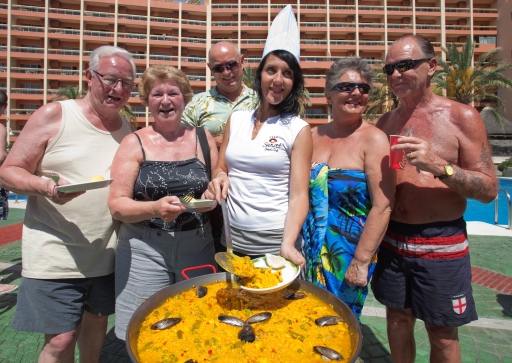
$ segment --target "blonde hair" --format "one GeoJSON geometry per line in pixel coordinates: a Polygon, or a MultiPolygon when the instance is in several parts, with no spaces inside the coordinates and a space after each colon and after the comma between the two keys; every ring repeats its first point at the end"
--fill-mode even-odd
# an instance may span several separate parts
{"type": "Polygon", "coordinates": [[[147,102],[150,90],[158,81],[173,81],[177,83],[184,98],[185,105],[191,100],[194,95],[186,74],[177,68],[171,66],[161,65],[154,65],[146,69],[141,78],[141,80],[138,86],[140,100],[144,106],[147,106],[147,102]]]}

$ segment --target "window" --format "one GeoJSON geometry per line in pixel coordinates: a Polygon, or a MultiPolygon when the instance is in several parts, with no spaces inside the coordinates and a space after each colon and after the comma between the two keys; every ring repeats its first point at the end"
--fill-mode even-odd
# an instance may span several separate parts
{"type": "Polygon", "coordinates": [[[20,84],[20,88],[29,89],[39,89],[41,88],[39,84],[30,84],[22,83],[24,84],[20,84]]]}
{"type": "Polygon", "coordinates": [[[36,104],[20,104],[20,106],[22,109],[31,110],[37,110],[40,106],[36,104]]]}
{"type": "Polygon", "coordinates": [[[22,63],[21,62],[20,67],[25,68],[40,68],[40,65],[34,64],[24,64],[22,63]]]}
{"type": "Polygon", "coordinates": [[[479,37],[479,44],[496,44],[496,37],[479,37]]]}

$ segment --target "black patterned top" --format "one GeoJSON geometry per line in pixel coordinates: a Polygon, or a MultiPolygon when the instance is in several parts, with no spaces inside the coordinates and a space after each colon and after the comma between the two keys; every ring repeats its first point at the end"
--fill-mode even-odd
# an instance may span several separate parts
{"type": "MultiPolygon", "coordinates": [[[[197,150],[198,144],[196,136],[196,154],[194,158],[180,161],[152,161],[146,160],[144,149],[140,137],[135,133],[141,145],[143,156],[143,160],[134,187],[134,200],[143,201],[154,201],[170,195],[181,197],[190,192],[193,192],[195,198],[200,198],[207,188],[209,182],[206,167],[197,157],[197,150]]],[[[209,213],[201,213],[196,211],[188,210],[178,216],[176,220],[169,222],[165,222],[159,218],[152,218],[138,223],[148,227],[160,229],[167,231],[191,230],[201,228],[205,222],[209,219],[209,213]]]]}

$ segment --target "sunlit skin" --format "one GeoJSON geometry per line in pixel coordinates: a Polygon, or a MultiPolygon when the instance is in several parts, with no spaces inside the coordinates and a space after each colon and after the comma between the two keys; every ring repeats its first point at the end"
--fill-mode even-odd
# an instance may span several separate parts
{"type": "MultiPolygon", "coordinates": [[[[106,85],[98,75],[89,69],[86,72],[87,81],[90,92],[88,96],[91,102],[94,106],[99,105],[117,113],[127,102],[131,94],[131,90],[127,90],[122,87],[122,83],[120,82],[113,86],[106,85]]],[[[133,72],[130,63],[123,58],[118,56],[104,57],[100,58],[97,71],[105,76],[111,76],[115,78],[126,80],[133,80],[133,72]]]]}
{"type": "Polygon", "coordinates": [[[243,92],[242,80],[244,64],[244,56],[240,54],[234,45],[228,42],[218,42],[209,50],[209,58],[208,67],[211,69],[218,65],[225,65],[231,62],[236,62],[240,63],[236,72],[230,71],[226,69],[220,74],[212,72],[216,82],[217,87],[217,91],[232,102],[234,102],[243,92]]]}
{"type": "MultiPolygon", "coordinates": [[[[305,126],[296,137],[291,155],[289,206],[285,221],[283,238],[280,252],[281,256],[289,259],[298,265],[304,266],[305,261],[303,257],[295,248],[295,241],[305,219],[308,207],[308,191],[309,169],[312,151],[311,129],[305,126]]],[[[265,59],[261,75],[261,88],[262,98],[258,107],[254,113],[254,126],[251,139],[254,140],[265,123],[270,118],[278,115],[279,111],[271,109],[269,105],[279,105],[291,92],[293,87],[294,75],[289,65],[283,60],[270,53],[265,59]]],[[[215,176],[210,184],[205,196],[211,199],[215,199],[219,202],[227,197],[229,186],[228,170],[225,158],[225,154],[229,143],[230,120],[228,118],[219,155],[219,161],[213,175],[215,176]]]]}
{"type": "Polygon", "coordinates": [[[170,80],[165,82],[160,81],[155,84],[150,91],[148,97],[148,108],[158,125],[167,123],[180,122],[181,116],[185,107],[183,94],[182,94],[179,86],[175,81],[170,80]]]}
{"type": "MultiPolygon", "coordinates": [[[[400,100],[400,107],[383,115],[376,125],[388,135],[405,135],[412,131],[412,137],[401,136],[391,149],[406,152],[407,162],[403,169],[397,171],[397,178],[395,206],[391,215],[392,220],[409,224],[420,224],[453,221],[463,216],[466,206],[466,197],[489,203],[497,195],[497,183],[484,124],[479,114],[473,107],[461,104],[434,94],[429,86],[437,64],[435,57],[403,73],[396,71],[386,79],[391,89],[400,100]],[[455,172],[451,177],[441,180],[433,178],[444,174],[444,165],[452,164],[455,172]]],[[[411,309],[398,309],[387,307],[387,319],[388,335],[393,361],[397,363],[414,363],[416,353],[414,335],[415,318],[411,309]]],[[[425,323],[431,347],[430,362],[456,363],[461,361],[457,327],[437,326],[425,323]]],[[[420,59],[425,58],[415,38],[409,37],[397,41],[390,47],[386,60],[386,64],[408,59],[420,59]]]]}
{"type": "MultiPolygon", "coordinates": [[[[367,286],[368,269],[385,232],[394,200],[396,173],[388,167],[387,158],[389,147],[387,136],[380,130],[362,120],[362,116],[367,106],[369,94],[364,94],[356,87],[351,93],[341,92],[335,89],[326,93],[327,102],[332,106],[332,122],[325,124],[313,129],[313,162],[326,163],[331,168],[337,168],[347,170],[363,170],[366,177],[368,189],[371,197],[372,205],[352,260],[345,274],[345,281],[352,286],[367,286]]],[[[338,82],[368,83],[357,70],[347,70],[339,77],[338,82]]]]}
{"type": "MultiPolygon", "coordinates": [[[[369,94],[362,94],[357,86],[351,93],[340,92],[335,90],[329,92],[326,96],[328,102],[331,106],[332,109],[333,119],[339,119],[342,117],[349,122],[351,121],[347,119],[360,120],[363,113],[367,106],[369,94]]],[[[349,70],[342,74],[338,80],[339,82],[368,83],[357,71],[349,70]]]]}
{"type": "Polygon", "coordinates": [[[270,54],[267,58],[261,76],[261,86],[263,98],[261,101],[259,109],[264,112],[264,110],[270,110],[268,114],[273,116],[277,114],[277,111],[271,110],[269,108],[269,104],[276,105],[282,102],[291,92],[293,85],[293,79],[294,75],[293,72],[286,62],[273,54],[270,54]]]}
{"type": "MultiPolygon", "coordinates": [[[[418,96],[428,97],[428,94],[421,94],[425,87],[430,87],[430,78],[434,75],[436,62],[435,59],[429,62],[423,62],[417,65],[412,69],[403,73],[398,72],[396,68],[391,76],[387,76],[388,84],[393,92],[402,102],[406,102],[410,99],[414,100],[414,105],[418,96]],[[416,72],[413,70],[429,70],[426,72],[416,72]]],[[[424,58],[418,44],[409,43],[399,47],[390,48],[386,58],[386,64],[393,63],[403,60],[424,58]]]]}
{"type": "MultiPolygon", "coordinates": [[[[41,107],[31,115],[23,131],[20,135],[0,170],[0,179],[3,186],[17,193],[30,196],[43,196],[58,204],[64,205],[85,192],[67,193],[59,192],[53,179],[36,175],[48,146],[58,134],[62,123],[62,109],[59,102],[51,102],[41,107]]],[[[84,311],[82,323],[74,330],[60,334],[45,334],[44,346],[39,357],[39,362],[58,362],[65,361],[70,362],[74,360],[75,346],[78,340],[81,362],[98,362],[108,322],[108,316],[98,316],[84,311]]],[[[113,87],[106,85],[95,73],[88,69],[86,75],[89,91],[85,97],[74,101],[76,106],[92,126],[102,131],[111,132],[119,130],[122,126],[122,121],[117,112],[123,107],[130,95],[130,90],[124,90],[120,82],[113,87]]],[[[110,75],[122,79],[133,79],[133,69],[131,63],[118,55],[100,57],[97,71],[105,75],[110,75]]],[[[61,176],[57,185],[66,185],[70,182],[61,176]]]]}

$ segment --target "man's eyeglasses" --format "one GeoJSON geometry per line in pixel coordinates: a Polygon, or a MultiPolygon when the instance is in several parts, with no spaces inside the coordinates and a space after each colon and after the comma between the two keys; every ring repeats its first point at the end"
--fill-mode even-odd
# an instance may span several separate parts
{"type": "Polygon", "coordinates": [[[332,89],[332,90],[336,90],[340,92],[347,93],[352,93],[357,87],[361,94],[367,94],[369,93],[371,88],[369,84],[363,83],[345,82],[342,82],[335,84],[332,89]]]}
{"type": "Polygon", "coordinates": [[[384,73],[388,76],[391,76],[394,72],[395,68],[399,73],[403,73],[413,68],[422,62],[431,60],[428,58],[425,58],[421,59],[412,59],[402,60],[395,63],[392,63],[384,65],[383,69],[384,73]]]}
{"type": "Polygon", "coordinates": [[[235,72],[238,70],[239,64],[239,63],[235,61],[231,61],[225,65],[217,65],[213,67],[212,66],[212,71],[216,74],[222,74],[226,69],[230,72],[235,72]]]}
{"type": "Polygon", "coordinates": [[[115,87],[119,81],[120,83],[121,81],[122,89],[132,91],[135,87],[135,83],[133,80],[129,79],[123,79],[117,78],[113,76],[108,75],[104,75],[100,73],[95,70],[91,70],[96,74],[97,74],[104,84],[105,84],[111,87],[115,87]]]}

